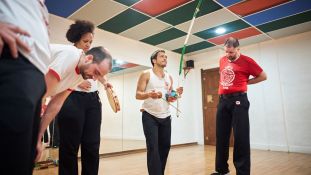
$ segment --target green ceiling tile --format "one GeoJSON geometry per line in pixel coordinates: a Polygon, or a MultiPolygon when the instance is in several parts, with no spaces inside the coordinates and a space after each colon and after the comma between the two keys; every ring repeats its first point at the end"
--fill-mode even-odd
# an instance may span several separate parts
{"type": "Polygon", "coordinates": [[[98,26],[101,29],[115,33],[120,33],[143,22],[151,18],[147,16],[131,9],[127,9],[127,10],[112,18],[98,26]]]}
{"type": "Polygon", "coordinates": [[[193,34],[204,39],[214,38],[215,37],[223,35],[237,31],[243,29],[250,27],[250,25],[241,20],[238,20],[231,22],[218,26],[211,28],[208,29],[200,32],[193,34]],[[215,33],[215,30],[220,27],[224,28],[226,31],[225,33],[221,34],[220,35],[215,33]]]}
{"type": "MultiPolygon", "coordinates": [[[[215,45],[205,41],[204,41],[191,45],[187,46],[186,49],[185,53],[188,53],[204,49],[215,46],[215,45]]],[[[175,49],[174,52],[181,53],[182,53],[182,49],[184,48],[178,48],[180,49],[175,49]]]]}
{"type": "MultiPolygon", "coordinates": [[[[170,24],[175,25],[191,20],[193,16],[194,12],[198,2],[198,0],[197,0],[182,6],[157,17],[157,18],[170,24]]],[[[212,0],[204,0],[201,5],[199,13],[198,12],[197,17],[202,16],[207,14],[218,10],[222,8],[212,0]]]]}
{"type": "Polygon", "coordinates": [[[264,32],[268,32],[276,30],[287,27],[295,25],[306,22],[311,21],[311,10],[306,12],[298,14],[288,17],[284,18],[271,22],[257,26],[257,28],[263,31],[264,32]]]}
{"type": "Polygon", "coordinates": [[[118,67],[113,67],[110,72],[110,73],[114,73],[118,71],[120,71],[126,68],[118,67]]]}
{"type": "Polygon", "coordinates": [[[139,1],[141,0],[114,0],[117,2],[121,3],[125,5],[130,6],[134,4],[139,1]]]}
{"type": "Polygon", "coordinates": [[[173,39],[179,38],[180,37],[186,35],[186,33],[182,31],[175,28],[171,28],[162,32],[151,36],[141,40],[143,42],[153,45],[157,45],[173,39]]]}

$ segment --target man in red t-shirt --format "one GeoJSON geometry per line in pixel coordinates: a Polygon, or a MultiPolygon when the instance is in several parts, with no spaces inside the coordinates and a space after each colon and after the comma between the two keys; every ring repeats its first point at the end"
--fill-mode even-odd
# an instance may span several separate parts
{"type": "Polygon", "coordinates": [[[239,40],[231,37],[226,40],[224,45],[224,49],[227,54],[220,59],[220,65],[219,74],[220,72],[219,91],[220,97],[217,111],[216,122],[216,173],[212,173],[212,175],[224,175],[229,174],[228,162],[229,152],[229,145],[231,130],[233,127],[234,144],[233,160],[237,175],[250,175],[250,146],[249,123],[249,115],[248,113],[250,104],[247,97],[247,85],[258,83],[267,79],[267,76],[260,66],[250,57],[240,54],[239,47],[239,40]],[[251,75],[254,78],[250,78],[251,75]]]}

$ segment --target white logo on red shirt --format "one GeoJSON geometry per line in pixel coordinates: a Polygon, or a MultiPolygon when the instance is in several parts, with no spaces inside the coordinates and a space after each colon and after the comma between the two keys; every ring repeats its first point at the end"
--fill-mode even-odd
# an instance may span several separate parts
{"type": "Polygon", "coordinates": [[[220,84],[222,85],[224,89],[228,89],[228,86],[232,86],[234,84],[232,83],[235,78],[235,74],[232,67],[230,66],[226,66],[221,72],[221,80],[220,84]]]}

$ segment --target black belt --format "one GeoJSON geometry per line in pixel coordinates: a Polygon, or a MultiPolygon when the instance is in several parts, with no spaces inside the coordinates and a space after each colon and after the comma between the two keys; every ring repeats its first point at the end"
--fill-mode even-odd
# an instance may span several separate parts
{"type": "Polygon", "coordinates": [[[229,98],[236,97],[248,94],[245,92],[234,92],[236,93],[224,94],[220,94],[220,97],[223,98],[229,98]]]}
{"type": "Polygon", "coordinates": [[[97,91],[88,92],[82,91],[74,91],[76,90],[72,91],[75,93],[82,94],[99,94],[99,92],[97,91]]]}

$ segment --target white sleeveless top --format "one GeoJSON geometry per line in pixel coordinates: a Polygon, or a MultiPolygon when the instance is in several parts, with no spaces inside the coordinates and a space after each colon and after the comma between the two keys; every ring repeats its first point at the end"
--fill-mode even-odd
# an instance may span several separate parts
{"type": "Polygon", "coordinates": [[[159,77],[154,73],[152,69],[151,69],[149,70],[148,70],[150,74],[150,78],[147,84],[145,92],[150,92],[153,90],[162,92],[162,98],[164,99],[155,99],[149,98],[144,100],[142,107],[145,111],[156,117],[161,118],[165,118],[169,116],[170,116],[170,114],[169,105],[165,99],[165,94],[168,93],[169,89],[171,86],[171,81],[168,73],[165,73],[164,79],[159,77]]]}

